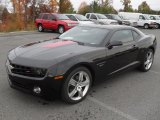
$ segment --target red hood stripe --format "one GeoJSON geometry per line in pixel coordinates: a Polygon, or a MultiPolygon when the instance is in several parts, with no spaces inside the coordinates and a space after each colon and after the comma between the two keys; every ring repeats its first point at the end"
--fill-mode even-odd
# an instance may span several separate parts
{"type": "Polygon", "coordinates": [[[76,43],[72,41],[58,41],[60,42],[51,43],[47,44],[41,47],[48,48],[53,48],[63,46],[70,44],[76,43]]]}

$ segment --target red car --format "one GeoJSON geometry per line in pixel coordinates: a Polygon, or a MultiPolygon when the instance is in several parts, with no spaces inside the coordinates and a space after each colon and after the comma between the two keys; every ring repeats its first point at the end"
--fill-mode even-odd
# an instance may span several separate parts
{"type": "Polygon", "coordinates": [[[57,30],[57,32],[61,34],[66,31],[72,28],[77,25],[78,25],[78,22],[73,21],[69,19],[66,15],[62,14],[52,13],[41,13],[39,17],[39,19],[38,17],[35,21],[35,24],[38,29],[39,32],[41,32],[45,29],[48,29],[57,30]]]}

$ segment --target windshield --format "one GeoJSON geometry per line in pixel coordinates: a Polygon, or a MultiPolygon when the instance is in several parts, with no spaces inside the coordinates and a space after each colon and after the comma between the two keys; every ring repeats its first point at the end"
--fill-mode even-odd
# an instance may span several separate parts
{"type": "Polygon", "coordinates": [[[68,20],[69,19],[66,15],[62,14],[58,14],[56,15],[58,20],[68,20]]]}
{"type": "Polygon", "coordinates": [[[68,40],[70,40],[82,43],[96,44],[99,45],[105,38],[109,32],[109,30],[101,28],[88,27],[84,26],[86,27],[80,26],[76,26],[78,27],[75,27],[70,30],[59,36],[59,39],[68,40]]]}
{"type": "Polygon", "coordinates": [[[113,15],[113,18],[117,20],[123,20],[117,15],[113,15]]]}
{"type": "Polygon", "coordinates": [[[76,18],[80,21],[89,21],[85,16],[81,15],[75,15],[76,18]]]}
{"type": "Polygon", "coordinates": [[[97,14],[97,17],[100,19],[108,19],[105,15],[99,14],[97,14]]]}

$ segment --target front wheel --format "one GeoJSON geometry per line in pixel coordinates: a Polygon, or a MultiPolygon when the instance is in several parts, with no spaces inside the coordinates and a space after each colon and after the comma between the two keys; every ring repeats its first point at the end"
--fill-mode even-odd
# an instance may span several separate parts
{"type": "Polygon", "coordinates": [[[43,32],[44,29],[43,28],[42,24],[39,24],[38,26],[38,30],[39,32],[43,32]]]}
{"type": "Polygon", "coordinates": [[[62,98],[66,103],[72,104],[75,104],[81,101],[87,96],[88,92],[90,89],[90,87],[92,83],[92,77],[90,72],[87,68],[83,67],[78,67],[80,68],[75,69],[71,72],[70,73],[66,79],[66,80],[63,85],[62,90],[62,94],[61,92],[62,98]]]}
{"type": "Polygon", "coordinates": [[[148,49],[150,50],[147,50],[144,56],[144,60],[143,60],[141,65],[140,68],[141,71],[146,72],[150,70],[152,66],[154,58],[154,53],[152,49],[148,49]]]}
{"type": "Polygon", "coordinates": [[[158,29],[160,26],[159,24],[156,24],[155,28],[158,29]]]}

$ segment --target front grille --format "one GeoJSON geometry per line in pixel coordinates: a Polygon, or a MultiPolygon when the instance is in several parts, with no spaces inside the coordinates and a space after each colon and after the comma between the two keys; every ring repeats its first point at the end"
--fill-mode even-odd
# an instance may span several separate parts
{"type": "Polygon", "coordinates": [[[46,70],[42,69],[38,69],[36,68],[30,67],[19,65],[14,64],[10,63],[10,66],[13,68],[10,69],[12,73],[25,76],[32,77],[42,78],[43,77],[46,75],[46,70]],[[39,70],[41,72],[36,72],[39,70]]]}

